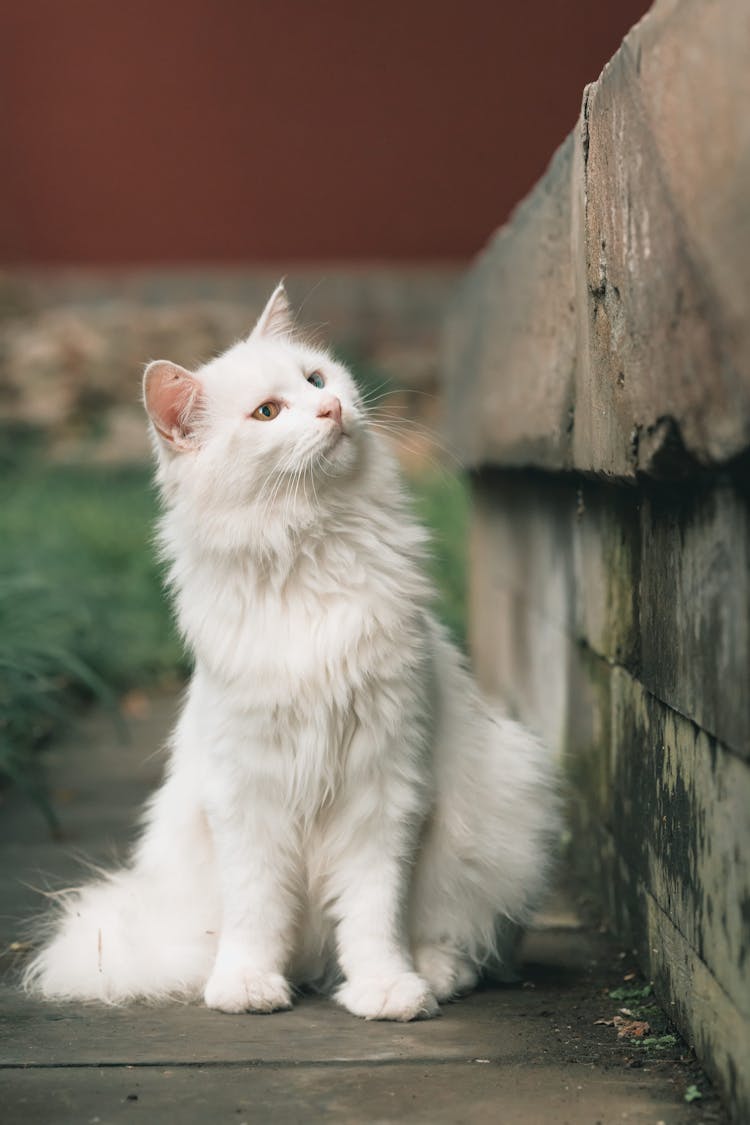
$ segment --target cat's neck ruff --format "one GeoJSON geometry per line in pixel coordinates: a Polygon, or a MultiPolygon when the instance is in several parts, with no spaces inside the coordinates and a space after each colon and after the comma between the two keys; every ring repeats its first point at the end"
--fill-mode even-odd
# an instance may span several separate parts
{"type": "Polygon", "coordinates": [[[267,518],[263,536],[257,534],[258,505],[235,511],[216,509],[200,513],[183,498],[169,504],[161,526],[161,546],[169,562],[180,628],[199,662],[225,683],[263,682],[267,698],[274,696],[282,681],[318,683],[318,671],[324,671],[329,688],[334,681],[345,694],[352,676],[342,670],[356,651],[358,669],[373,674],[387,652],[390,665],[397,642],[407,663],[417,658],[405,651],[418,642],[425,610],[432,598],[432,587],[423,574],[428,537],[412,516],[389,451],[380,449],[380,464],[322,495],[310,492],[304,507],[298,493],[292,520],[283,500],[267,518]]]}
{"type": "Polygon", "coordinates": [[[292,478],[287,482],[275,482],[245,503],[224,503],[181,482],[173,482],[160,471],[159,480],[166,508],[160,524],[159,541],[162,555],[170,564],[170,574],[178,587],[185,563],[200,571],[204,566],[240,572],[245,580],[280,587],[300,569],[330,553],[332,542],[337,542],[344,557],[348,552],[352,565],[363,555],[369,562],[379,546],[381,564],[395,551],[403,567],[405,551],[418,564],[426,553],[426,534],[412,519],[409,499],[401,484],[393,456],[379,437],[368,434],[366,454],[356,473],[341,479],[292,478]]]}

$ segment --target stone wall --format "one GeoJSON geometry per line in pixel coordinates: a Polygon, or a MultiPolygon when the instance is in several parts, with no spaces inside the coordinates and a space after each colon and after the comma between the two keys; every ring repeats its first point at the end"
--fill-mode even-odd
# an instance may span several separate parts
{"type": "Polygon", "coordinates": [[[670,1013],[723,1089],[738,1121],[750,1120],[750,73],[750,7],[742,0],[658,0],[584,96],[578,127],[557,152],[546,175],[468,273],[448,320],[445,353],[448,430],[473,472],[475,500],[472,598],[473,646],[480,677],[561,752],[569,770],[573,863],[617,933],[636,947],[670,1013]]]}

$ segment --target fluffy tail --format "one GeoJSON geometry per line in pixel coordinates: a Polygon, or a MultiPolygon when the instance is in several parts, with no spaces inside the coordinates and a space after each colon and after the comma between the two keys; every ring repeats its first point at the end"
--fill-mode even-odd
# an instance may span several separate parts
{"type": "Polygon", "coordinates": [[[216,949],[219,912],[212,886],[210,844],[199,810],[187,810],[173,779],[167,781],[154,800],[147,816],[147,828],[130,867],[103,876],[79,889],[58,894],[58,910],[38,928],[35,937],[44,943],[24,971],[23,985],[30,992],[49,999],[97,1001],[116,1004],[138,998],[152,1000],[175,996],[191,998],[200,994],[210,972],[216,949]]]}
{"type": "Polygon", "coordinates": [[[23,984],[26,990],[48,999],[71,1000],[94,1000],[116,1004],[139,998],[156,1000],[172,995],[191,997],[198,995],[209,974],[215,950],[215,940],[207,923],[202,930],[193,913],[186,925],[185,904],[169,894],[169,890],[133,869],[111,875],[61,897],[59,915],[51,924],[52,934],[24,971],[23,984]]]}
{"type": "Polygon", "coordinates": [[[528,922],[548,884],[560,825],[560,776],[550,753],[535,737],[482,698],[452,645],[437,631],[435,641],[437,735],[434,750],[437,785],[435,808],[416,868],[411,922],[415,943],[451,946],[478,968],[490,967],[494,975],[511,972],[520,928],[528,922]]]}

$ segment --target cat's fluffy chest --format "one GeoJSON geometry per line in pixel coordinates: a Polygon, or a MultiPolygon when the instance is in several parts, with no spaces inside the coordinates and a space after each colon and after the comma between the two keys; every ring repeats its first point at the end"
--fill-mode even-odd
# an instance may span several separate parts
{"type": "MultiPolygon", "coordinates": [[[[237,645],[232,654],[233,679],[229,680],[224,669],[219,675],[199,657],[190,691],[190,723],[195,735],[196,756],[207,793],[217,786],[236,795],[267,787],[286,808],[297,810],[300,823],[313,828],[321,811],[332,809],[341,793],[381,784],[383,773],[391,773],[394,748],[397,752],[399,777],[412,772],[414,754],[430,724],[427,711],[429,672],[425,619],[414,621],[398,655],[393,650],[393,640],[362,635],[352,654],[340,650],[332,637],[339,638],[342,630],[328,615],[332,636],[321,627],[316,645],[299,640],[296,649],[273,653],[269,647],[237,645]],[[410,736],[403,736],[405,718],[410,722],[410,736]]],[[[421,766],[413,775],[411,788],[422,788],[421,766]]]]}
{"type": "Polygon", "coordinates": [[[293,698],[343,707],[366,684],[402,677],[419,660],[424,630],[424,608],[430,591],[416,570],[413,584],[405,580],[413,569],[400,553],[382,543],[377,558],[343,536],[330,536],[301,551],[282,580],[236,560],[196,560],[179,575],[177,604],[181,626],[200,664],[236,696],[252,705],[261,698],[270,706],[286,706],[293,698]],[[395,568],[399,569],[398,584],[392,580],[395,568]]]}

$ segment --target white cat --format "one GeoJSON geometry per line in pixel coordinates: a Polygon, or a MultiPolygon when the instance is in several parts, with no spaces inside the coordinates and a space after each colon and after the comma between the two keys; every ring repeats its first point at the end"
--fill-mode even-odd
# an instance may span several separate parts
{"type": "Polygon", "coordinates": [[[160,526],[181,628],[195,655],[195,670],[172,742],[167,778],[148,806],[143,833],[129,865],[71,893],[26,974],[26,986],[48,998],[123,1002],[133,998],[198,997],[224,1012],[266,1012],[291,1006],[294,984],[334,988],[337,1000],[356,1016],[407,1021],[436,1014],[440,1003],[472,988],[482,967],[502,957],[501,938],[510,921],[524,921],[543,889],[558,818],[555,771],[544,748],[523,728],[494,711],[481,697],[458,652],[431,614],[432,591],[424,575],[427,536],[415,522],[392,455],[373,428],[351,375],[327,354],[296,339],[284,289],[278,286],[250,336],[193,374],[167,361],[152,362],[145,372],[145,402],[152,424],[165,514],[160,526]]]}

